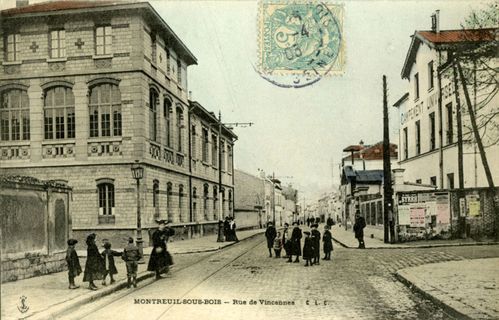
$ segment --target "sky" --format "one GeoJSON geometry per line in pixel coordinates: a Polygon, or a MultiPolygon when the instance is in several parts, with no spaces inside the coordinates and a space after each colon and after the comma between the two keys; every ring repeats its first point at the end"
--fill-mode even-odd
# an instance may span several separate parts
{"type": "MultiPolygon", "coordinates": [[[[310,86],[298,89],[278,87],[264,80],[255,70],[258,48],[257,28],[258,22],[258,1],[166,1],[152,0],[151,4],[198,59],[198,64],[188,68],[188,86],[193,98],[206,108],[217,113],[221,110],[223,122],[253,122],[254,126],[233,129],[238,136],[234,150],[235,168],[257,175],[259,168],[282,179],[283,184],[291,183],[306,199],[316,199],[339,182],[339,165],[344,147],[363,140],[366,145],[382,141],[382,76],[387,75],[389,93],[388,102],[391,107],[409,88],[408,80],[402,80],[400,74],[414,31],[431,29],[431,15],[436,9],[440,9],[440,29],[457,29],[471,10],[483,7],[488,2],[479,0],[457,1],[344,1],[343,38],[346,50],[346,61],[343,75],[324,78],[310,86]]],[[[391,142],[398,143],[397,125],[391,122],[391,142]]],[[[14,0],[0,0],[3,8],[16,6],[14,0]]],[[[396,112],[396,108],[390,107],[392,113],[396,112]]]]}

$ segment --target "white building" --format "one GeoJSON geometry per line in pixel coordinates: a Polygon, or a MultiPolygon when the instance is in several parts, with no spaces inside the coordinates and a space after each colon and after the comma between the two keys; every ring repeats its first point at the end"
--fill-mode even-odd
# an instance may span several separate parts
{"type": "MultiPolygon", "coordinates": [[[[452,63],[452,49],[459,45],[473,41],[490,41],[494,39],[493,29],[465,30],[438,30],[438,11],[433,17],[433,27],[431,31],[415,31],[402,70],[402,78],[408,80],[408,91],[393,105],[398,108],[400,121],[399,140],[399,166],[405,170],[404,175],[405,181],[421,184],[430,184],[442,189],[452,189],[459,186],[458,145],[458,117],[452,63]],[[442,76],[437,76],[440,69],[442,76]]],[[[459,82],[459,93],[463,135],[463,187],[483,187],[488,185],[477,146],[470,130],[470,120],[461,85],[459,82]]],[[[486,146],[485,150],[494,181],[499,181],[499,145],[493,144],[486,146]]],[[[472,85],[468,85],[472,103],[484,93],[479,91],[475,93],[472,85]]],[[[497,96],[488,103],[496,108],[499,103],[497,96]]]]}

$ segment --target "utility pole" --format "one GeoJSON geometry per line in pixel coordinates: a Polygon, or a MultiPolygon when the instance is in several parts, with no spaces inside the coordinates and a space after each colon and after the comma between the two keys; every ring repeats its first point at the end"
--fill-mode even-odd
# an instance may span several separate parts
{"type": "MultiPolygon", "coordinates": [[[[456,105],[457,134],[458,152],[458,183],[460,191],[464,188],[464,179],[463,158],[463,148],[462,127],[461,106],[460,102],[459,91],[458,79],[457,74],[457,68],[454,62],[452,68],[453,68],[454,86],[456,105]]],[[[459,210],[458,213],[459,215],[459,210]]]]}
{"type": "Polygon", "coordinates": [[[240,127],[252,126],[253,124],[252,122],[246,123],[222,123],[221,112],[219,110],[218,123],[218,169],[219,175],[218,179],[219,201],[218,215],[219,217],[217,242],[223,242],[224,240],[222,229],[223,229],[223,204],[224,206],[223,197],[223,192],[222,169],[222,126],[230,126],[227,128],[232,129],[233,126],[242,126],[240,127]]]}
{"type": "Polygon", "coordinates": [[[387,85],[386,76],[383,74],[383,171],[384,207],[384,243],[390,243],[390,237],[393,243],[394,237],[394,223],[392,215],[392,194],[393,194],[391,182],[390,144],[389,135],[389,120],[388,113],[387,90],[387,85]]]}

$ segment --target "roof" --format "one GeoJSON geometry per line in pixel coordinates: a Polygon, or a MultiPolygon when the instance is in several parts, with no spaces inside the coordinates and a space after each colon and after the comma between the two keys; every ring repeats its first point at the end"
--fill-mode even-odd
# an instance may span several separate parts
{"type": "Polygon", "coordinates": [[[20,14],[33,13],[39,13],[75,9],[85,9],[106,6],[122,4],[125,2],[121,1],[92,1],[70,0],[64,1],[50,1],[19,7],[8,9],[2,11],[2,15],[7,16],[12,16],[20,14]]]}
{"type": "Polygon", "coordinates": [[[383,182],[383,170],[355,170],[350,166],[346,166],[343,168],[344,176],[348,182],[353,181],[357,184],[379,184],[383,182]]]}
{"type": "Polygon", "coordinates": [[[363,146],[359,145],[351,145],[349,146],[344,149],[343,148],[343,152],[359,151],[363,149],[363,146]]]}
{"type": "Polygon", "coordinates": [[[408,91],[407,93],[406,93],[398,100],[393,104],[393,106],[398,108],[402,103],[408,99],[409,95],[408,91]]]}
{"type": "Polygon", "coordinates": [[[60,15],[81,14],[81,13],[110,11],[115,12],[119,10],[132,10],[135,12],[139,12],[144,15],[146,21],[150,24],[151,28],[156,30],[167,37],[172,47],[188,65],[197,64],[197,59],[193,54],[149,3],[129,0],[117,1],[110,1],[106,0],[100,1],[64,0],[58,0],[54,1],[49,1],[30,5],[22,7],[3,10],[0,13],[2,19],[11,19],[36,17],[60,15]]]}
{"type": "Polygon", "coordinates": [[[416,31],[412,36],[412,40],[402,69],[401,76],[403,78],[408,79],[412,66],[415,61],[415,57],[420,45],[423,43],[427,44],[429,47],[438,50],[446,50],[451,49],[457,45],[494,41],[496,38],[497,28],[484,28],[482,29],[472,29],[450,30],[443,30],[438,32],[432,31],[416,31]]]}
{"type": "MultiPolygon", "coordinates": [[[[360,150],[354,151],[353,156],[354,159],[359,159],[361,158],[365,160],[383,160],[383,142],[381,141],[373,145],[364,147],[359,145],[360,150]]],[[[390,158],[397,158],[398,155],[397,151],[398,147],[395,143],[390,143],[390,158]]],[[[345,157],[344,156],[343,160],[350,160],[353,155],[349,155],[345,157]]],[[[347,148],[354,147],[356,146],[351,146],[347,148]]],[[[351,148],[354,149],[356,148],[351,148]]]]}
{"type": "MultiPolygon", "coordinates": [[[[197,115],[208,121],[209,121],[210,125],[214,125],[219,123],[218,119],[213,112],[211,112],[206,109],[198,102],[189,100],[190,108],[191,111],[197,115]]],[[[231,137],[232,138],[236,139],[238,138],[236,134],[230,129],[226,126],[222,124],[223,135],[224,134],[231,137]]]]}

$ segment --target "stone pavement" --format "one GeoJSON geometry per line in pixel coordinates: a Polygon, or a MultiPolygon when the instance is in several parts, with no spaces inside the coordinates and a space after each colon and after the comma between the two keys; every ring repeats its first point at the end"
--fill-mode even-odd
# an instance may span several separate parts
{"type": "Polygon", "coordinates": [[[286,259],[268,258],[265,238],[261,235],[214,254],[178,272],[172,272],[168,278],[131,291],[127,296],[108,296],[60,319],[69,320],[84,318],[90,320],[111,319],[119,312],[122,320],[147,319],[214,319],[228,318],[233,320],[264,319],[392,319],[409,320],[426,319],[446,320],[451,318],[441,306],[434,303],[425,296],[411,290],[394,276],[395,271],[402,268],[446,261],[464,261],[475,258],[499,257],[499,246],[459,246],[444,248],[423,248],[360,250],[335,247],[332,261],[321,261],[321,265],[305,268],[301,263],[286,263],[286,259]]]}
{"type": "MultiPolygon", "coordinates": [[[[53,316],[69,308],[89,302],[118,290],[126,287],[126,269],[124,263],[121,259],[115,259],[118,271],[115,277],[116,283],[110,285],[107,278],[108,286],[104,286],[98,281],[94,282],[100,288],[96,291],[87,290],[88,284],[82,282],[82,274],[75,279],[80,288],[73,290],[68,289],[67,271],[1,284],[1,319],[44,319],[47,314],[53,316]],[[21,296],[26,296],[25,303],[29,308],[24,314],[17,309],[21,304],[21,296]]],[[[172,253],[175,264],[173,270],[188,266],[211,252],[234,244],[234,242],[216,242],[217,236],[211,235],[206,237],[172,242],[168,243],[168,250],[172,253]]],[[[138,280],[144,280],[152,276],[152,273],[146,271],[148,258],[147,257],[153,248],[145,248],[146,263],[139,265],[138,280]]],[[[265,232],[261,229],[239,231],[237,235],[240,241],[265,232]]],[[[86,251],[78,251],[81,266],[84,270],[86,251]]],[[[121,249],[113,248],[118,251],[121,249]]]]}
{"type": "Polygon", "coordinates": [[[448,312],[460,319],[499,319],[499,258],[491,258],[487,259],[481,259],[457,261],[430,264],[414,267],[407,268],[397,271],[397,277],[408,285],[432,299],[436,303],[442,305],[448,312]]]}

